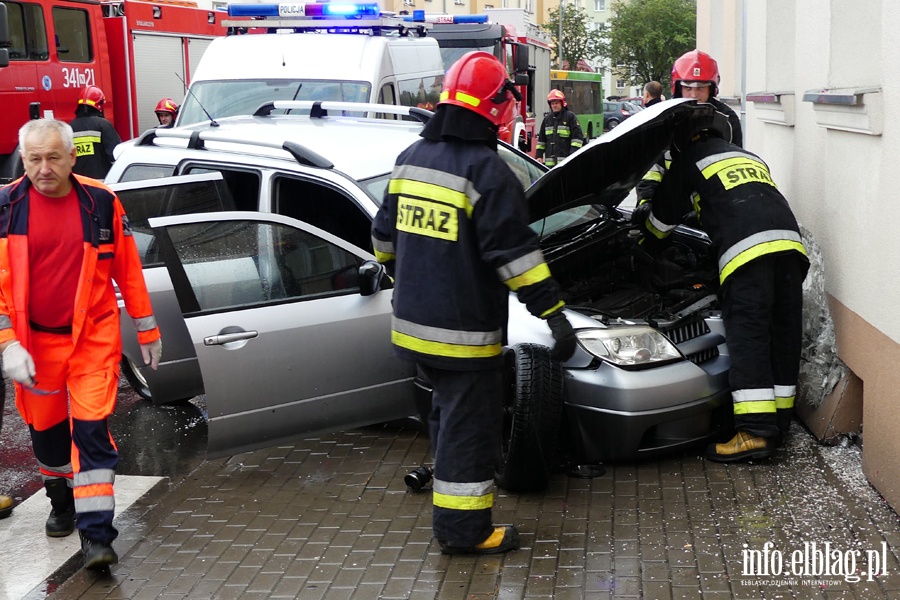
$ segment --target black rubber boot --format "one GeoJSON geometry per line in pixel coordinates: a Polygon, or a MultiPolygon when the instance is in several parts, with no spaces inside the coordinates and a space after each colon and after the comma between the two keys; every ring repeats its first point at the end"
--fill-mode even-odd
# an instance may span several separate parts
{"type": "Polygon", "coordinates": [[[55,478],[44,481],[45,491],[51,502],[51,511],[45,526],[46,535],[50,537],[65,537],[73,533],[75,526],[75,506],[73,492],[66,479],[60,478],[55,478]]]}
{"type": "Polygon", "coordinates": [[[84,562],[84,568],[91,570],[98,570],[105,569],[118,562],[118,558],[117,554],[110,544],[95,541],[88,538],[80,530],[81,546],[84,562]]]}

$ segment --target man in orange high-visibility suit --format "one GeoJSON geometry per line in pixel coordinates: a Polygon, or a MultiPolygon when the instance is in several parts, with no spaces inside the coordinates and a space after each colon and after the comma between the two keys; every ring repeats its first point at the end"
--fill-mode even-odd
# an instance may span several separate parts
{"type": "Polygon", "coordinates": [[[50,119],[31,120],[19,130],[19,143],[26,176],[0,189],[0,343],[4,375],[16,381],[16,406],[31,431],[32,445],[52,508],[46,527],[47,536],[64,537],[79,529],[85,568],[105,568],[119,560],[111,544],[118,534],[113,525],[114,505],[113,485],[119,456],[106,422],[116,403],[121,349],[118,308],[113,280],[118,285],[138,333],[144,360],[156,369],[161,355],[161,341],[142,274],[140,259],[123,207],[116,195],[99,181],[71,173],[77,156],[70,125],[50,119]]]}

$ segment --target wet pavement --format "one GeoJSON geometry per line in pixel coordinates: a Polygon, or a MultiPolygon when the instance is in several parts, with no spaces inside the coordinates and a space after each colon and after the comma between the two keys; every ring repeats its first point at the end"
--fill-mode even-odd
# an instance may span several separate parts
{"type": "Polygon", "coordinates": [[[75,555],[52,584],[34,589],[28,599],[261,598],[341,599],[636,598],[661,599],[696,598],[900,598],[900,566],[896,554],[900,540],[900,519],[862,478],[858,447],[823,447],[795,423],[790,440],[774,459],[750,465],[725,465],[709,462],[694,452],[645,463],[609,465],[605,474],[590,480],[557,475],[545,493],[518,495],[496,492],[495,522],[516,524],[522,535],[522,549],[505,555],[485,557],[442,556],[431,536],[431,493],[407,493],[402,476],[428,459],[428,441],[415,431],[396,427],[366,428],[204,463],[187,476],[165,478],[119,517],[121,534],[115,545],[122,561],[103,577],[78,569],[75,555]]]}

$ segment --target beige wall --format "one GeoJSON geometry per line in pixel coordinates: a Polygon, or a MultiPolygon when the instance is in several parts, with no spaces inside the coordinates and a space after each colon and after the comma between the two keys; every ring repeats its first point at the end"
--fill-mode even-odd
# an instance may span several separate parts
{"type": "Polygon", "coordinates": [[[900,253],[894,248],[900,215],[896,170],[888,162],[900,153],[900,78],[897,74],[900,51],[893,34],[900,25],[900,2],[893,0],[755,0],[744,5],[745,0],[698,0],[698,46],[716,56],[722,70],[723,93],[741,97],[742,21],[746,17],[746,92],[779,92],[780,103],[747,102],[744,140],[747,148],[760,154],[771,166],[773,176],[789,200],[799,220],[811,230],[823,252],[826,268],[826,291],[831,296],[840,356],[863,381],[863,465],[865,474],[896,510],[900,505],[900,438],[896,433],[900,424],[900,367],[900,253]],[[802,101],[805,92],[815,90],[839,91],[856,100],[853,106],[840,106],[802,101]]]}

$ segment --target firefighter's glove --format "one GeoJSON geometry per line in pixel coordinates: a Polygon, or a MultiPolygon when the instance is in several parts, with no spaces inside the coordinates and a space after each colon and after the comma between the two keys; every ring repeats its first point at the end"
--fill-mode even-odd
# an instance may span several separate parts
{"type": "Polygon", "coordinates": [[[651,211],[652,206],[650,202],[646,202],[635,207],[631,216],[631,224],[637,227],[643,228],[648,217],[651,211]]]}
{"type": "Polygon", "coordinates": [[[31,388],[35,385],[34,379],[36,372],[33,359],[29,352],[17,341],[14,341],[3,350],[2,355],[2,371],[5,378],[13,379],[14,381],[31,388]]]}
{"type": "Polygon", "coordinates": [[[547,319],[547,322],[555,341],[555,344],[551,352],[551,357],[556,360],[560,361],[564,361],[568,359],[574,354],[576,343],[576,338],[574,330],[568,320],[562,312],[558,312],[547,319]]]}
{"type": "Polygon", "coordinates": [[[147,344],[140,344],[143,361],[146,365],[150,365],[152,369],[156,370],[160,361],[162,352],[162,347],[161,338],[147,344]]]}

